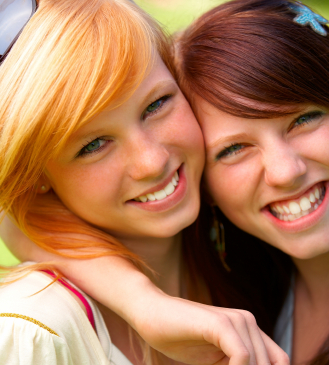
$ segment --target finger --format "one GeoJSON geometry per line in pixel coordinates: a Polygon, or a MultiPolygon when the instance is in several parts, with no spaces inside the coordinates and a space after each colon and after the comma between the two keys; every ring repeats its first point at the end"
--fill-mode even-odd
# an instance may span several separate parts
{"type": "Polygon", "coordinates": [[[255,356],[254,363],[258,365],[262,365],[271,364],[270,359],[267,348],[265,344],[261,335],[261,332],[258,326],[254,316],[249,312],[242,312],[245,319],[248,330],[249,336],[252,343],[253,348],[255,356]]]}
{"type": "MultiPolygon", "coordinates": [[[[212,329],[205,333],[204,338],[206,341],[213,344],[222,350],[225,355],[229,358],[229,365],[250,365],[250,352],[245,344],[245,342],[232,323],[231,319],[225,315],[221,315],[213,324],[212,329]]],[[[227,363],[227,359],[224,358],[216,364],[221,365],[227,363]]]]}
{"type": "Polygon", "coordinates": [[[257,362],[257,357],[265,361],[267,356],[267,362],[262,362],[261,365],[269,363],[267,355],[265,346],[262,339],[261,335],[254,333],[258,329],[255,319],[255,328],[251,328],[252,326],[252,314],[248,312],[237,311],[233,311],[230,317],[233,325],[240,337],[244,344],[248,350],[250,356],[249,363],[250,365],[261,364],[257,362]],[[250,314],[250,318],[246,318],[249,316],[250,314]]]}
{"type": "Polygon", "coordinates": [[[273,365],[288,365],[290,364],[290,360],[288,355],[273,341],[264,333],[260,331],[261,336],[267,349],[268,357],[269,355],[270,363],[273,365]]]}

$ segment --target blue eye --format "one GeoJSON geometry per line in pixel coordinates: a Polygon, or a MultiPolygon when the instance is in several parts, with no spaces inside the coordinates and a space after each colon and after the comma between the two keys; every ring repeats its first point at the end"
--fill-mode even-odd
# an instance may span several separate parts
{"type": "Polygon", "coordinates": [[[216,156],[216,160],[218,160],[224,157],[228,157],[229,156],[234,155],[240,152],[245,146],[241,144],[232,144],[231,146],[227,147],[225,147],[223,151],[222,151],[216,156]]]}
{"type": "Polygon", "coordinates": [[[148,106],[143,113],[142,117],[144,118],[149,116],[155,114],[162,109],[163,105],[173,96],[171,95],[167,95],[158,99],[149,105],[148,106]]]}
{"type": "Polygon", "coordinates": [[[308,113],[301,116],[296,119],[293,125],[293,127],[298,127],[309,123],[319,118],[325,114],[323,111],[314,111],[309,113],[308,113]]]}
{"type": "Polygon", "coordinates": [[[102,149],[109,141],[101,138],[97,138],[87,144],[79,151],[78,156],[83,156],[89,154],[90,154],[101,151],[102,149]]]}

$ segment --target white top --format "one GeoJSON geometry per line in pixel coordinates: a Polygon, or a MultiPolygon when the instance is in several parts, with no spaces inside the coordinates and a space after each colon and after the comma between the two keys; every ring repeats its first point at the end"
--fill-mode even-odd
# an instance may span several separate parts
{"type": "Polygon", "coordinates": [[[27,276],[13,283],[0,287],[0,365],[7,365],[132,365],[130,361],[113,345],[101,314],[94,302],[71,283],[70,284],[84,296],[91,306],[95,320],[96,332],[90,323],[85,313],[73,296],[62,285],[57,282],[44,289],[53,279],[41,272],[33,272],[27,276]]]}
{"type": "Polygon", "coordinates": [[[293,324],[294,302],[294,293],[293,289],[294,285],[294,280],[292,280],[292,284],[290,288],[286,299],[279,316],[275,327],[274,334],[274,340],[288,355],[291,360],[292,354],[293,330],[293,324]]]}

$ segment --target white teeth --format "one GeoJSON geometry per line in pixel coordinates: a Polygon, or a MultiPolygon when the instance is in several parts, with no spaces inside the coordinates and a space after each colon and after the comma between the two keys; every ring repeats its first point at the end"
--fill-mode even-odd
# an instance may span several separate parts
{"type": "Polygon", "coordinates": [[[167,196],[171,195],[175,190],[175,186],[170,182],[164,189],[164,192],[165,190],[167,196]]]}
{"type": "Polygon", "coordinates": [[[310,209],[311,208],[311,204],[310,200],[306,197],[303,197],[300,201],[299,203],[300,207],[303,210],[301,211],[306,211],[310,209]]]}
{"type": "Polygon", "coordinates": [[[160,191],[154,193],[154,197],[155,196],[157,200],[162,200],[166,198],[167,196],[164,190],[160,190],[160,191]]]}
{"type": "Polygon", "coordinates": [[[176,171],[171,181],[165,188],[159,191],[152,193],[146,194],[146,196],[141,196],[135,199],[135,201],[144,203],[148,201],[151,201],[162,200],[173,193],[174,193],[175,189],[175,188],[178,184],[179,178],[178,172],[176,171]]]}
{"type": "Polygon", "coordinates": [[[272,205],[270,209],[275,217],[283,221],[293,221],[309,214],[313,212],[322,204],[326,191],[325,186],[320,188],[315,188],[312,193],[310,193],[308,197],[304,196],[298,201],[292,201],[286,205],[272,205]]]}
{"type": "Polygon", "coordinates": [[[280,214],[284,214],[284,210],[279,206],[276,207],[280,214]]]}
{"type": "Polygon", "coordinates": [[[156,199],[156,197],[152,194],[148,194],[146,195],[148,199],[148,200],[153,201],[157,200],[156,199]]]}
{"type": "Polygon", "coordinates": [[[284,209],[285,213],[290,214],[290,210],[287,208],[289,207],[283,206],[283,211],[284,209]]]}
{"type": "Polygon", "coordinates": [[[316,187],[315,192],[314,194],[316,199],[319,199],[320,197],[320,193],[318,187],[317,189],[316,187]]]}
{"type": "Polygon", "coordinates": [[[295,203],[297,202],[292,202],[290,203],[289,204],[289,209],[292,214],[296,214],[300,213],[301,209],[299,205],[300,204],[295,203]]]}

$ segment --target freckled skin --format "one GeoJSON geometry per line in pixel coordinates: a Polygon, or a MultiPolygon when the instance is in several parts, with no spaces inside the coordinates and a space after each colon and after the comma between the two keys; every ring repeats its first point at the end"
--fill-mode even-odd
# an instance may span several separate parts
{"type": "MultiPolygon", "coordinates": [[[[151,237],[169,237],[175,235],[195,220],[199,210],[199,184],[204,164],[204,148],[201,130],[188,104],[162,61],[159,58],[150,73],[129,100],[116,109],[103,112],[79,130],[57,159],[49,162],[46,169],[46,174],[52,187],[66,206],[80,217],[110,233],[120,239],[151,237]],[[157,213],[144,211],[126,203],[142,194],[141,193],[161,183],[178,169],[183,163],[187,182],[187,191],[183,200],[167,211],[157,213]],[[75,157],[83,145],[103,136],[102,146],[99,152],[81,157],[75,157]],[[142,117],[148,106],[168,94],[172,95],[156,113],[142,117]],[[160,83],[164,84],[146,102],[144,100],[151,90],[160,83]],[[100,129],[102,134],[96,134],[100,129]],[[88,135],[88,139],[81,137],[88,135]]],[[[154,105],[147,110],[153,113],[154,105]]]]}
{"type": "Polygon", "coordinates": [[[223,112],[200,100],[198,116],[204,135],[207,152],[207,159],[205,171],[206,184],[212,197],[226,216],[240,228],[280,249],[293,257],[304,259],[312,258],[329,252],[329,213],[328,209],[319,222],[310,228],[300,232],[291,233],[285,232],[273,224],[261,210],[269,204],[278,201],[285,200],[299,192],[311,187],[317,183],[329,180],[329,151],[328,147],[329,133],[329,116],[326,114],[312,120],[308,123],[303,123],[304,119],[295,119],[304,113],[320,109],[314,106],[305,106],[300,113],[292,116],[270,119],[252,120],[236,117],[223,112]],[[216,155],[226,147],[239,143],[239,151],[223,157],[216,161],[216,155]],[[224,143],[215,143],[220,138],[226,138],[224,143]],[[234,135],[241,135],[236,138],[230,138],[234,135]]]}

